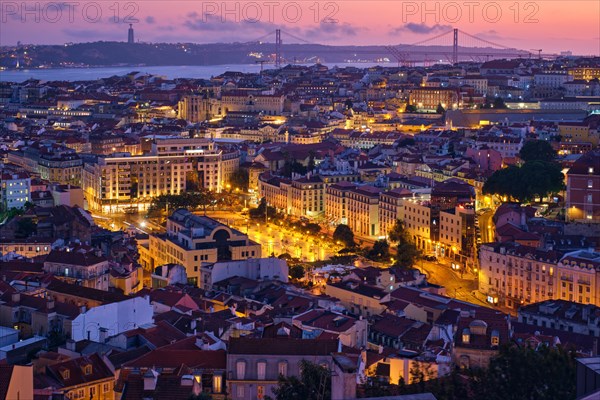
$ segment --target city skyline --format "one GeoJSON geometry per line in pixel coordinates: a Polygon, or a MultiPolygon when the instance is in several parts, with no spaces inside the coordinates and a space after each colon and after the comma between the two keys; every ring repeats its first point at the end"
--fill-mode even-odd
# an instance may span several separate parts
{"type": "MultiPolygon", "coordinates": [[[[123,3],[84,2],[80,3],[3,3],[1,13],[2,24],[0,46],[14,45],[18,42],[32,44],[61,44],[69,42],[126,41],[128,24],[132,22],[136,32],[136,41],[150,42],[187,43],[244,42],[259,39],[276,29],[283,29],[307,42],[320,44],[391,45],[414,43],[456,28],[487,40],[523,50],[542,49],[547,53],[570,51],[578,55],[596,55],[600,53],[600,5],[596,2],[582,0],[568,3],[573,6],[563,10],[559,1],[511,3],[499,2],[409,2],[393,3],[386,1],[370,2],[368,7],[354,1],[313,3],[305,2],[225,2],[177,2],[177,7],[166,7],[159,2],[123,3]],[[371,12],[380,9],[387,12],[371,12]]],[[[292,38],[286,38],[286,43],[292,43],[292,38]]]]}

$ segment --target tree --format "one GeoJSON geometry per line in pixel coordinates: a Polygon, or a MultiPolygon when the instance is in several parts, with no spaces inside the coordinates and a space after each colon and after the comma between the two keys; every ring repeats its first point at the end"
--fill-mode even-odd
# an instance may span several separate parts
{"type": "Polygon", "coordinates": [[[289,268],[289,273],[290,277],[294,280],[300,280],[305,277],[305,272],[304,268],[300,265],[294,265],[289,268]]]}
{"type": "Polygon", "coordinates": [[[576,397],[576,368],[575,353],[559,347],[553,348],[543,345],[536,349],[527,346],[521,347],[513,345],[500,348],[499,354],[491,360],[489,367],[483,377],[480,387],[480,398],[492,400],[510,400],[533,399],[560,400],[572,399],[576,397]]]}
{"type": "Polygon", "coordinates": [[[493,108],[498,109],[506,109],[507,107],[504,101],[501,97],[496,97],[494,100],[493,104],[493,108]]]}
{"type": "Polygon", "coordinates": [[[307,171],[309,171],[309,172],[314,170],[316,165],[315,162],[315,154],[313,150],[309,151],[309,160],[307,166],[307,171]]]}
{"type": "Polygon", "coordinates": [[[414,244],[405,228],[403,221],[397,219],[395,223],[388,233],[389,240],[393,243],[397,243],[397,258],[394,265],[408,268],[413,266],[415,261],[419,257],[420,253],[415,244],[414,244]]]}
{"type": "Polygon", "coordinates": [[[273,388],[273,392],[276,400],[308,400],[327,399],[331,398],[331,378],[329,369],[320,365],[304,360],[300,364],[300,368],[301,374],[299,378],[295,376],[285,377],[280,375],[277,387],[273,388]]]}
{"type": "Polygon", "coordinates": [[[405,110],[406,113],[413,113],[417,112],[417,107],[411,104],[407,104],[409,105],[406,105],[405,110]]]}
{"type": "Polygon", "coordinates": [[[346,110],[351,110],[353,107],[353,103],[352,99],[348,98],[349,99],[346,99],[344,103],[346,110]]]}
{"type": "Polygon", "coordinates": [[[415,138],[402,138],[398,143],[398,147],[403,147],[412,146],[416,144],[416,141],[413,139],[415,138]]]}
{"type": "Polygon", "coordinates": [[[384,239],[378,240],[374,243],[372,248],[367,253],[367,258],[376,261],[380,261],[389,260],[390,254],[390,247],[388,242],[384,239]]]}
{"type": "Polygon", "coordinates": [[[436,113],[439,114],[444,114],[446,110],[445,109],[442,105],[441,103],[439,104],[438,105],[436,109],[436,113]]]}
{"type": "Polygon", "coordinates": [[[344,224],[339,224],[336,228],[333,234],[334,241],[338,241],[343,243],[346,248],[352,248],[355,244],[354,239],[354,235],[350,227],[344,224]]]}
{"type": "Polygon", "coordinates": [[[534,140],[525,142],[521,149],[519,153],[519,157],[525,162],[537,161],[550,162],[555,161],[557,153],[552,146],[550,142],[542,140],[534,140]]]}
{"type": "Polygon", "coordinates": [[[15,232],[15,237],[20,239],[27,238],[37,232],[37,225],[32,219],[28,218],[19,218],[16,224],[17,228],[15,232]]]}
{"type": "Polygon", "coordinates": [[[521,166],[512,166],[497,171],[488,178],[483,187],[483,194],[494,194],[507,197],[512,200],[522,202],[530,201],[537,197],[544,197],[562,190],[564,186],[564,178],[560,164],[552,162],[536,161],[527,162],[521,166]]]}
{"type": "Polygon", "coordinates": [[[302,165],[302,164],[295,160],[287,159],[284,163],[284,164],[280,172],[281,175],[289,178],[291,177],[293,173],[297,173],[301,175],[305,175],[307,171],[307,168],[302,165]]]}
{"type": "Polygon", "coordinates": [[[319,234],[321,230],[321,226],[319,224],[315,223],[307,223],[304,229],[306,229],[310,234],[315,235],[319,234]]]}
{"type": "Polygon", "coordinates": [[[239,168],[231,175],[230,182],[233,188],[238,188],[243,191],[247,191],[249,184],[249,173],[247,169],[243,168],[239,168]]]}
{"type": "Polygon", "coordinates": [[[258,219],[268,217],[273,218],[277,218],[277,210],[273,207],[267,205],[266,198],[262,197],[259,202],[258,207],[249,211],[249,216],[254,219],[258,219]]]}
{"type": "Polygon", "coordinates": [[[490,108],[499,109],[506,109],[507,107],[504,101],[501,97],[495,97],[492,103],[490,103],[489,99],[486,99],[486,101],[482,107],[484,109],[492,109],[490,108]]]}

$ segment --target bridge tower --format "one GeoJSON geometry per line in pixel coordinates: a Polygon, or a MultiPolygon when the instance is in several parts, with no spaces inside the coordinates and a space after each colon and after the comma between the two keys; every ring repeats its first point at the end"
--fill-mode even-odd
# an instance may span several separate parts
{"type": "Polygon", "coordinates": [[[453,28],[453,47],[452,60],[453,64],[457,64],[458,62],[458,34],[459,30],[457,28],[453,28]]]}
{"type": "Polygon", "coordinates": [[[275,66],[276,68],[280,68],[282,59],[281,54],[282,41],[281,36],[281,29],[276,29],[275,34],[276,32],[275,55],[275,66]]]}

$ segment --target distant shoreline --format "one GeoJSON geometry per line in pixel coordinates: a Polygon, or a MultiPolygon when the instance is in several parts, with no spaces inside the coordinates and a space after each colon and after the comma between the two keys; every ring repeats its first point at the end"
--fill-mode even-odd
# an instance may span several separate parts
{"type": "MultiPolygon", "coordinates": [[[[31,79],[35,79],[43,81],[90,81],[115,76],[120,76],[135,72],[159,76],[164,76],[168,79],[184,78],[191,79],[209,79],[229,71],[245,73],[258,73],[261,69],[260,64],[236,64],[231,63],[205,66],[174,65],[170,66],[142,65],[123,65],[107,67],[82,67],[10,69],[0,71],[0,82],[12,82],[19,83],[31,79]]],[[[379,66],[391,68],[396,66],[392,63],[376,63],[360,62],[352,63],[334,62],[332,63],[322,63],[328,67],[346,67],[367,68],[375,66],[379,66]]],[[[264,64],[263,70],[275,69],[273,64],[264,64]]],[[[298,65],[309,66],[315,64],[296,64],[298,65]]]]}

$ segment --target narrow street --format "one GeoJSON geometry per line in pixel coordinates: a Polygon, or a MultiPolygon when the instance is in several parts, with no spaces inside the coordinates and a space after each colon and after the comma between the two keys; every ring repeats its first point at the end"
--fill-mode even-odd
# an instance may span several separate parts
{"type": "Polygon", "coordinates": [[[450,266],[424,260],[419,260],[415,266],[423,273],[425,273],[429,282],[435,284],[440,285],[445,287],[447,296],[481,305],[491,306],[475,296],[474,293],[477,289],[478,285],[476,278],[471,274],[465,274],[463,279],[460,274],[453,271],[450,266]]]}

